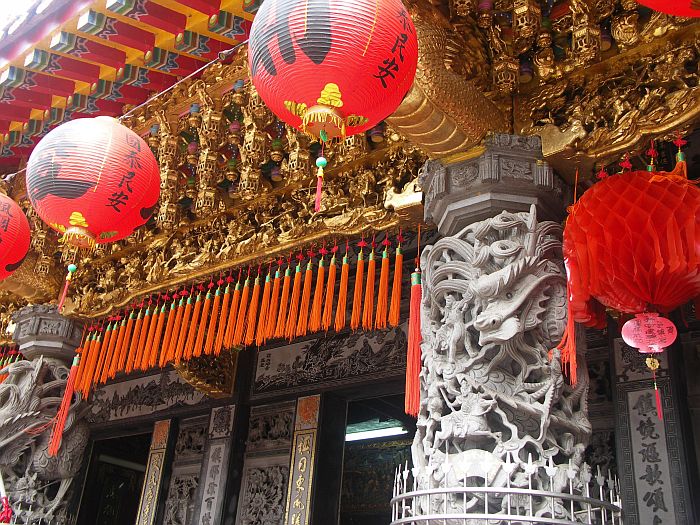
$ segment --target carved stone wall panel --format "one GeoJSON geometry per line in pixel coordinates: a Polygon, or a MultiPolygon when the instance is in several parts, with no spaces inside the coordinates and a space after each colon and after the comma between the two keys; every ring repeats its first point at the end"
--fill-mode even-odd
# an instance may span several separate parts
{"type": "Polygon", "coordinates": [[[246,455],[273,454],[280,451],[288,452],[291,446],[291,442],[294,425],[295,403],[293,401],[283,403],[253,407],[251,411],[246,449],[246,455]]]}
{"type": "Polygon", "coordinates": [[[641,354],[617,339],[614,346],[616,387],[616,433],[618,466],[626,524],[637,525],[656,525],[667,524],[690,525],[692,513],[685,489],[687,485],[683,439],[675,398],[672,393],[666,354],[660,354],[661,365],[656,374],[663,410],[663,421],[658,418],[652,381],[641,354]]]}
{"type": "Polygon", "coordinates": [[[240,500],[236,525],[284,525],[285,504],[289,477],[289,455],[284,455],[247,459],[243,471],[240,500]]]}
{"type": "Polygon", "coordinates": [[[178,406],[192,406],[206,402],[205,396],[187,383],[175,371],[164,371],[160,374],[114,382],[100,387],[93,393],[91,401],[91,409],[87,417],[89,422],[93,424],[104,424],[130,418],[152,416],[178,406]]]}
{"type": "Polygon", "coordinates": [[[290,393],[353,382],[365,381],[402,375],[405,369],[406,325],[386,331],[346,333],[321,337],[276,348],[262,350],[258,353],[252,398],[257,399],[285,393],[290,393]]]}
{"type": "Polygon", "coordinates": [[[199,525],[213,525],[221,523],[224,504],[224,497],[226,486],[226,480],[229,473],[229,461],[231,452],[233,424],[235,409],[233,404],[214,408],[209,416],[208,433],[209,440],[204,455],[205,459],[202,467],[201,482],[198,494],[198,501],[194,514],[198,518],[191,523],[199,525]]]}

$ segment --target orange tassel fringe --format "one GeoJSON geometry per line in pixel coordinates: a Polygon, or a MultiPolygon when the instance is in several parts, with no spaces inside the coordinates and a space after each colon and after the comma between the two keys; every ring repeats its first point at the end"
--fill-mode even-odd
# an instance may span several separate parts
{"type": "Polygon", "coordinates": [[[341,277],[338,298],[338,302],[336,308],[335,324],[334,325],[336,332],[339,332],[345,328],[346,322],[346,312],[349,278],[349,264],[347,252],[343,258],[341,270],[341,277]]]}
{"type": "Polygon", "coordinates": [[[191,290],[187,298],[177,342],[175,358],[175,363],[179,364],[183,358],[187,337],[190,330],[190,321],[192,314],[193,305],[192,304],[192,296],[193,290],[191,290]]]}
{"type": "Polygon", "coordinates": [[[172,361],[173,357],[170,353],[170,343],[174,330],[175,321],[177,314],[177,302],[176,298],[173,298],[167,318],[161,352],[160,356],[159,365],[162,369],[168,362],[172,361]]]}
{"type": "Polygon", "coordinates": [[[219,355],[223,348],[225,331],[227,326],[227,322],[229,310],[231,303],[230,282],[228,282],[223,295],[221,313],[218,328],[214,345],[214,355],[219,355]]]}
{"type": "Polygon", "coordinates": [[[326,332],[329,330],[332,322],[333,304],[336,282],[337,267],[335,251],[337,251],[337,247],[334,247],[333,255],[330,262],[325,296],[325,301],[321,327],[326,332]]]}
{"type": "Polygon", "coordinates": [[[388,241],[382,253],[382,258],[377,301],[377,307],[375,321],[375,329],[385,329],[387,326],[387,320],[389,296],[389,268],[388,241]]]}
{"type": "Polygon", "coordinates": [[[272,287],[271,268],[270,264],[265,280],[265,283],[263,288],[261,304],[259,317],[257,323],[255,342],[258,347],[260,347],[266,343],[266,333],[268,322],[268,317],[270,305],[270,299],[272,287]]]}
{"type": "Polygon", "coordinates": [[[295,335],[298,337],[306,335],[308,330],[309,310],[310,306],[313,275],[312,255],[310,252],[308,262],[304,278],[303,293],[302,292],[301,304],[298,317],[295,335]]]}
{"type": "Polygon", "coordinates": [[[364,330],[373,330],[374,314],[374,310],[376,266],[374,247],[374,241],[372,244],[372,249],[370,253],[368,263],[366,284],[362,318],[362,326],[364,330]]]}
{"type": "Polygon", "coordinates": [[[397,327],[400,322],[400,312],[402,288],[402,280],[403,258],[400,241],[396,250],[392,291],[391,302],[389,314],[389,324],[393,327],[397,327]]]}
{"type": "Polygon", "coordinates": [[[231,306],[229,310],[228,318],[224,340],[224,347],[228,349],[232,349],[237,320],[238,311],[241,300],[242,288],[240,280],[241,276],[239,271],[239,277],[234,289],[231,306]]]}
{"type": "Polygon", "coordinates": [[[319,331],[321,327],[322,317],[323,295],[325,284],[325,259],[326,251],[324,248],[321,252],[316,280],[316,284],[314,292],[313,304],[309,320],[308,328],[309,332],[313,333],[319,331]]]}
{"type": "Polygon", "coordinates": [[[221,305],[222,296],[221,291],[221,286],[224,282],[220,280],[214,296],[214,300],[212,305],[207,334],[204,346],[203,352],[206,356],[212,354],[216,333],[217,322],[219,318],[219,312],[221,305]]]}
{"type": "Polygon", "coordinates": [[[202,298],[202,291],[200,290],[195,301],[192,314],[187,331],[187,335],[186,342],[182,357],[183,359],[188,360],[193,357],[194,345],[197,335],[197,328],[200,322],[200,317],[203,303],[202,298]]]}
{"type": "Polygon", "coordinates": [[[277,321],[277,317],[280,306],[281,276],[281,266],[282,262],[281,260],[275,273],[272,292],[270,299],[269,311],[267,317],[264,340],[266,342],[275,336],[275,329],[277,321]]]}
{"type": "MultiPolygon", "coordinates": [[[[207,292],[205,299],[199,319],[199,325],[192,355],[195,357],[201,356],[204,348],[205,337],[207,332],[207,323],[212,305],[212,299],[211,288],[207,292]]],[[[213,283],[209,284],[213,287],[213,283]]]]}
{"type": "Polygon", "coordinates": [[[290,296],[291,278],[291,260],[290,260],[285,271],[281,297],[279,304],[279,308],[276,325],[274,336],[276,338],[283,338],[285,335],[285,329],[287,317],[289,294],[290,296]]]}
{"type": "Polygon", "coordinates": [[[258,320],[258,313],[260,301],[261,287],[260,280],[261,282],[260,269],[258,269],[258,274],[255,280],[251,299],[247,317],[247,322],[245,332],[244,342],[247,347],[253,344],[255,340],[256,325],[258,320]]]}
{"type": "Polygon", "coordinates": [[[246,314],[248,306],[248,301],[250,294],[250,278],[248,274],[244,284],[238,309],[236,324],[232,342],[232,348],[240,347],[243,342],[244,332],[245,328],[246,314]]]}
{"type": "Polygon", "coordinates": [[[355,330],[360,327],[361,319],[363,294],[364,274],[364,257],[362,247],[361,248],[358,257],[357,264],[353,300],[350,325],[351,329],[355,330]]]}
{"type": "Polygon", "coordinates": [[[299,310],[299,304],[301,293],[302,278],[301,263],[301,259],[296,267],[292,290],[292,294],[288,311],[284,337],[290,341],[294,338],[299,310]]]}

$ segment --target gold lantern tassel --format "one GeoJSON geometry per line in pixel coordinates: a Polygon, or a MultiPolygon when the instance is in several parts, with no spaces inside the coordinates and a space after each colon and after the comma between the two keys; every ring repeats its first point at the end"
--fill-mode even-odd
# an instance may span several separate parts
{"type": "Polygon", "coordinates": [[[243,342],[244,333],[249,296],[250,296],[250,269],[248,269],[248,274],[244,283],[239,304],[235,328],[232,344],[232,348],[240,349],[243,342]]]}
{"type": "Polygon", "coordinates": [[[255,340],[255,330],[258,319],[258,314],[261,290],[261,268],[259,266],[257,275],[254,282],[249,309],[248,308],[247,320],[244,339],[244,344],[248,346],[252,345],[255,340]]]}
{"type": "Polygon", "coordinates": [[[313,333],[320,330],[322,321],[323,297],[325,284],[325,257],[328,252],[324,246],[320,251],[320,257],[317,274],[312,307],[308,326],[309,332],[313,333]]]}
{"type": "Polygon", "coordinates": [[[368,245],[363,238],[359,244],[360,250],[357,261],[353,300],[351,315],[351,322],[350,326],[353,331],[359,328],[361,321],[364,275],[364,259],[363,248],[368,245]]]}
{"type": "Polygon", "coordinates": [[[402,282],[403,256],[401,246],[403,239],[401,232],[397,238],[397,246],[396,250],[393,281],[391,302],[389,314],[389,324],[393,327],[397,327],[400,322],[400,310],[401,304],[402,282]]]}
{"type": "Polygon", "coordinates": [[[262,298],[259,317],[258,317],[255,342],[258,347],[262,346],[265,342],[266,339],[265,334],[267,328],[270,305],[270,299],[272,287],[271,269],[272,263],[270,263],[266,276],[262,294],[262,298]]]}
{"type": "Polygon", "coordinates": [[[185,347],[183,353],[183,359],[190,360],[193,356],[194,347],[197,336],[197,331],[200,321],[203,302],[202,297],[203,287],[200,283],[198,293],[195,301],[191,318],[189,324],[185,347]]]}
{"type": "Polygon", "coordinates": [[[290,341],[294,338],[299,310],[299,304],[301,293],[302,278],[301,263],[303,257],[300,253],[298,257],[298,263],[295,269],[295,274],[292,289],[292,293],[285,328],[285,338],[290,341]]]}
{"type": "Polygon", "coordinates": [[[185,307],[182,319],[182,324],[178,335],[178,339],[176,345],[175,364],[179,364],[184,356],[184,352],[188,335],[191,330],[190,324],[190,320],[192,316],[192,310],[193,308],[192,297],[194,289],[192,286],[190,292],[188,293],[185,307]]]}
{"type": "Polygon", "coordinates": [[[389,296],[389,260],[388,251],[389,244],[388,236],[383,240],[384,249],[382,253],[382,259],[380,275],[379,286],[377,301],[377,308],[375,322],[375,329],[385,329],[387,326],[387,319],[389,296]]]}
{"type": "Polygon", "coordinates": [[[297,320],[296,332],[295,333],[297,337],[299,337],[307,334],[308,329],[309,311],[311,299],[311,294],[313,278],[313,266],[312,261],[315,254],[311,251],[308,252],[309,259],[304,278],[303,290],[301,299],[301,303],[297,320]]]}
{"type": "Polygon", "coordinates": [[[291,285],[291,257],[290,257],[287,264],[284,277],[281,297],[280,299],[276,327],[274,335],[275,338],[283,338],[285,334],[285,325],[287,318],[288,304],[291,285]]]}
{"type": "Polygon", "coordinates": [[[221,307],[222,295],[221,287],[224,282],[220,275],[215,293],[210,315],[207,333],[203,351],[204,355],[209,355],[213,353],[214,344],[216,336],[216,329],[219,316],[219,312],[221,307]]]}
{"type": "Polygon", "coordinates": [[[373,239],[371,246],[371,249],[368,261],[367,275],[363,308],[362,321],[362,326],[364,330],[373,330],[374,312],[375,288],[376,268],[375,249],[376,247],[373,239]]]}
{"type": "Polygon", "coordinates": [[[281,270],[283,259],[280,259],[275,274],[270,301],[269,314],[268,312],[264,340],[266,342],[275,337],[275,330],[280,303],[281,280],[281,270]]]}
{"type": "Polygon", "coordinates": [[[335,292],[337,268],[336,261],[337,244],[331,251],[333,255],[330,261],[325,296],[325,300],[321,326],[322,329],[327,332],[331,325],[332,321],[333,303],[335,292]]]}
{"type": "Polygon", "coordinates": [[[334,325],[336,332],[340,332],[346,326],[346,311],[349,277],[348,243],[346,241],[346,251],[342,261],[341,272],[341,277],[338,298],[338,302],[336,308],[336,313],[334,325]]]}
{"type": "Polygon", "coordinates": [[[212,306],[212,295],[211,290],[214,286],[213,281],[210,281],[209,285],[202,309],[199,319],[199,325],[192,356],[197,357],[201,356],[204,350],[205,337],[207,332],[207,324],[212,306]]]}
{"type": "Polygon", "coordinates": [[[241,278],[242,276],[242,269],[239,269],[238,279],[234,288],[231,305],[229,309],[224,340],[224,347],[228,349],[232,348],[236,325],[238,310],[240,303],[242,288],[241,278]]]}
{"type": "Polygon", "coordinates": [[[214,345],[214,355],[219,355],[223,348],[225,331],[226,331],[228,315],[231,304],[231,296],[230,285],[233,280],[229,274],[226,279],[226,286],[222,300],[222,306],[218,328],[214,345]]]}
{"type": "Polygon", "coordinates": [[[177,293],[175,293],[171,302],[167,317],[167,321],[164,330],[162,348],[159,361],[159,367],[163,368],[167,363],[171,361],[173,357],[170,353],[170,342],[172,338],[177,314],[177,293]]]}

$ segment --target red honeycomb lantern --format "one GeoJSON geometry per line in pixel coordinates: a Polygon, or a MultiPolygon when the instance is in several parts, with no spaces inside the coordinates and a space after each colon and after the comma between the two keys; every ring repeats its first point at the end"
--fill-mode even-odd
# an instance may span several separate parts
{"type": "Polygon", "coordinates": [[[0,193],[0,281],[11,275],[23,262],[28,252],[30,244],[30,228],[26,217],[20,206],[7,196],[0,193]]]}
{"type": "Polygon", "coordinates": [[[107,243],[125,238],[149,219],[157,203],[160,192],[160,176],[157,162],[146,142],[135,133],[111,117],[71,120],[48,133],[33,151],[28,162],[26,175],[27,191],[31,202],[40,217],[53,229],[63,234],[64,241],[77,247],[91,248],[97,243],[107,243]]]}
{"type": "Polygon", "coordinates": [[[669,312],[700,295],[700,190],[687,180],[685,162],[680,162],[672,173],[645,171],[625,172],[605,178],[586,192],[575,205],[567,221],[564,236],[564,251],[568,269],[571,303],[575,320],[590,325],[600,324],[601,309],[595,307],[594,301],[623,313],[669,312]]]}
{"type": "Polygon", "coordinates": [[[654,10],[675,16],[688,17],[700,17],[700,2],[697,0],[639,0],[639,3],[654,10]]]}
{"type": "Polygon", "coordinates": [[[249,64],[253,83],[262,99],[276,115],[289,124],[313,136],[324,140],[344,137],[369,130],[394,112],[412,85],[417,67],[418,46],[415,29],[410,16],[400,0],[266,0],[258,11],[251,29],[249,53],[249,64]]]}

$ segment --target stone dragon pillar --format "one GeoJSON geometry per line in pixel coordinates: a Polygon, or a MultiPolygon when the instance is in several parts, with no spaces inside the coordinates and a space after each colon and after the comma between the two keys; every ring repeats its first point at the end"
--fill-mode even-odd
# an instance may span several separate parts
{"type": "Polygon", "coordinates": [[[48,457],[48,447],[53,421],[61,401],[75,349],[80,344],[82,325],[59,314],[55,306],[33,305],[20,310],[12,316],[16,326],[14,339],[25,359],[11,364],[0,372],[5,378],[0,384],[0,468],[14,513],[12,524],[68,524],[71,510],[66,507],[67,497],[75,476],[81,468],[90,430],[83,418],[86,408],[85,403],[76,402],[69,413],[61,447],[56,457],[48,457]]]}
{"type": "MultiPolygon", "coordinates": [[[[590,496],[591,473],[582,461],[591,431],[587,410],[588,376],[581,344],[579,350],[577,385],[570,385],[562,372],[558,350],[554,350],[566,326],[566,281],[561,249],[561,223],[541,219],[562,218],[565,204],[562,184],[541,158],[539,138],[496,134],[486,139],[486,152],[478,158],[447,166],[438,161],[428,161],[421,174],[426,218],[437,225],[441,238],[422,252],[421,263],[423,273],[421,402],[413,448],[413,470],[399,473],[395,490],[394,519],[434,514],[436,523],[483,523],[486,515],[505,520],[498,523],[516,523],[558,519],[557,523],[578,523],[578,513],[601,513],[600,502],[579,505],[566,495],[590,496]],[[433,491],[431,497],[403,497],[413,490],[433,491]],[[531,516],[531,520],[519,521],[513,516],[531,516]]],[[[602,509],[612,516],[613,509],[602,509]]]]}

